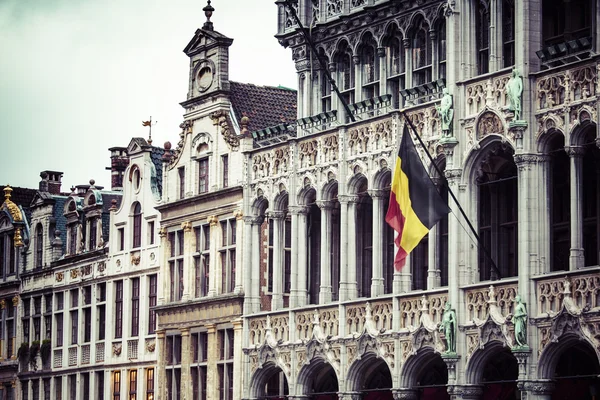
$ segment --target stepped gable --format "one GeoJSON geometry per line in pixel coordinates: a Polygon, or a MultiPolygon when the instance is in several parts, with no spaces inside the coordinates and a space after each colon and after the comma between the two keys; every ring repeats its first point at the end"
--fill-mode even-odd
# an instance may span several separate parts
{"type": "Polygon", "coordinates": [[[297,117],[297,90],[280,87],[264,86],[234,82],[230,82],[230,98],[236,121],[240,125],[241,118],[245,115],[249,118],[250,123],[249,127],[250,131],[255,131],[285,123],[290,123],[296,121],[297,117]]]}

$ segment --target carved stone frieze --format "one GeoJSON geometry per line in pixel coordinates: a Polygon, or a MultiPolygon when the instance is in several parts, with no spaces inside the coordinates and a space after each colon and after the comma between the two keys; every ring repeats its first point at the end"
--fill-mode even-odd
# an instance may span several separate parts
{"type": "Polygon", "coordinates": [[[310,140],[299,143],[298,147],[300,168],[306,168],[311,167],[316,165],[318,152],[318,145],[316,140],[310,140]]]}

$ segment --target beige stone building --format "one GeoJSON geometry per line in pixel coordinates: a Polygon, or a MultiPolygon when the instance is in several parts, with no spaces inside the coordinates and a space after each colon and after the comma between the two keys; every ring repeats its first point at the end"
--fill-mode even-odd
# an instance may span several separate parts
{"type": "Polygon", "coordinates": [[[294,120],[296,116],[296,92],[288,89],[231,82],[228,77],[228,49],[233,41],[215,30],[208,19],[202,29],[198,29],[184,51],[190,59],[188,99],[181,103],[185,110],[180,136],[176,145],[165,144],[163,175],[163,199],[157,209],[160,213],[161,267],[161,283],[156,311],[158,318],[158,398],[163,399],[240,399],[242,391],[242,319],[244,295],[242,266],[247,255],[243,245],[250,233],[244,231],[243,197],[246,184],[243,178],[244,166],[249,160],[243,156],[241,149],[253,145],[248,133],[249,126],[259,129],[294,120]]]}

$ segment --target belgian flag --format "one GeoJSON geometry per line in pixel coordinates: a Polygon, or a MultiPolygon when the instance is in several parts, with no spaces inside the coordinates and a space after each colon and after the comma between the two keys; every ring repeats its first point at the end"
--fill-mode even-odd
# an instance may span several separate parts
{"type": "Polygon", "coordinates": [[[409,133],[407,120],[404,125],[404,129],[392,179],[390,196],[388,209],[385,220],[398,234],[395,242],[399,249],[395,257],[394,266],[398,271],[404,266],[407,255],[418,245],[421,240],[429,231],[450,209],[439,194],[421,161],[409,133]]]}

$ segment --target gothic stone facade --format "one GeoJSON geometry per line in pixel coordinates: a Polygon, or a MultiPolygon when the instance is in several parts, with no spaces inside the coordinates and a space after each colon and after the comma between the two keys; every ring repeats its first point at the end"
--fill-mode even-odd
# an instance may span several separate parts
{"type": "Polygon", "coordinates": [[[257,132],[254,148],[246,150],[244,206],[246,238],[244,259],[246,298],[244,317],[244,398],[403,399],[590,398],[598,388],[600,344],[599,253],[600,157],[598,127],[600,65],[594,54],[599,49],[598,0],[567,2],[473,1],[298,0],[292,3],[304,26],[309,28],[323,63],[317,63],[284,2],[278,2],[278,40],[291,48],[298,72],[298,122],[268,134],[257,132]],[[416,145],[443,196],[451,188],[490,253],[489,258],[473,239],[456,204],[451,200],[452,213],[435,227],[410,256],[405,269],[393,271],[393,234],[384,222],[392,170],[405,120],[399,109],[403,109],[432,154],[441,176],[416,145]],[[457,313],[456,353],[448,353],[446,337],[438,330],[446,301],[457,313]],[[516,345],[513,316],[517,294],[528,307],[527,346],[516,345]],[[444,133],[438,108],[444,87],[453,98],[453,129],[444,133]],[[356,121],[352,122],[330,87],[322,67],[330,70],[356,121]],[[506,91],[515,68],[522,77],[523,95],[510,98],[506,91]],[[275,141],[278,132],[295,131],[295,138],[275,141]]]}

